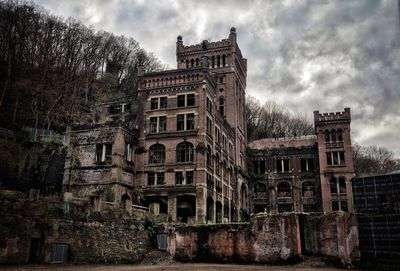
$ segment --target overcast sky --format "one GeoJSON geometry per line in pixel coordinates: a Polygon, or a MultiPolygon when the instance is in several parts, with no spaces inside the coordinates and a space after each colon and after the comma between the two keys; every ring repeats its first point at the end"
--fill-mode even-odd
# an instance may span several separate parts
{"type": "Polygon", "coordinates": [[[284,105],[294,113],[306,113],[311,117],[314,109],[322,112],[341,111],[345,107],[350,107],[352,111],[352,140],[363,145],[377,145],[384,146],[393,151],[400,159],[400,27],[399,12],[400,0],[351,0],[265,1],[226,0],[210,1],[186,0],[177,1],[113,0],[35,0],[34,2],[44,7],[54,14],[75,18],[87,25],[91,25],[95,28],[133,37],[148,51],[152,52],[171,68],[175,67],[175,44],[177,35],[182,35],[184,44],[198,43],[206,39],[211,41],[227,38],[231,26],[235,26],[238,34],[238,42],[243,54],[248,60],[247,94],[256,97],[262,102],[272,100],[284,105]]]}

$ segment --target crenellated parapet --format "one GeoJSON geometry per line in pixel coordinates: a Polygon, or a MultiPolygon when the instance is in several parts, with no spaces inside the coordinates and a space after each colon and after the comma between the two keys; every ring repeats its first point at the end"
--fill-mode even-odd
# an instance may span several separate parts
{"type": "Polygon", "coordinates": [[[340,112],[320,113],[318,112],[320,111],[314,111],[314,121],[315,125],[323,125],[323,124],[328,122],[330,123],[338,121],[343,122],[350,122],[351,120],[350,108],[345,108],[344,111],[340,112]]]}

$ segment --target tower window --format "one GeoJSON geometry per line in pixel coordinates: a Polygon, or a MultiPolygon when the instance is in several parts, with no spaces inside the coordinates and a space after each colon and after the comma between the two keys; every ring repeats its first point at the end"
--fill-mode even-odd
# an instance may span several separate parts
{"type": "Polygon", "coordinates": [[[112,151],[112,144],[99,144],[97,145],[96,146],[96,162],[107,162],[111,161],[112,151]]]}
{"type": "Polygon", "coordinates": [[[222,95],[219,99],[219,110],[220,114],[224,116],[224,98],[222,95]]]}

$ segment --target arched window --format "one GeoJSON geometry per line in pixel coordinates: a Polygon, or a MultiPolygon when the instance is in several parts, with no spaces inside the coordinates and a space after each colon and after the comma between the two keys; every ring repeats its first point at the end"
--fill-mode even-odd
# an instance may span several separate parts
{"type": "Polygon", "coordinates": [[[215,56],[212,56],[211,60],[212,58],[212,68],[215,68],[215,56]]]}
{"type": "Polygon", "coordinates": [[[194,152],[193,144],[189,142],[181,142],[183,143],[179,143],[176,148],[176,160],[178,163],[193,162],[194,152]]]}
{"type": "Polygon", "coordinates": [[[314,183],[310,181],[307,181],[302,184],[302,196],[305,197],[310,198],[308,197],[313,197],[315,193],[315,188],[314,183]]]}
{"type": "Polygon", "coordinates": [[[194,67],[194,59],[191,59],[191,67],[194,67]]]}
{"type": "Polygon", "coordinates": [[[290,189],[290,185],[286,182],[282,182],[278,184],[278,197],[289,197],[291,196],[290,189]]]}
{"type": "Polygon", "coordinates": [[[223,117],[224,113],[224,97],[222,96],[220,97],[219,98],[219,111],[223,117]]]}
{"type": "Polygon", "coordinates": [[[165,162],[165,146],[160,144],[155,144],[149,147],[149,163],[152,164],[161,164],[165,162]]]}
{"type": "Polygon", "coordinates": [[[200,59],[196,58],[196,67],[199,66],[199,60],[200,59]]]}
{"type": "Polygon", "coordinates": [[[226,56],[224,55],[223,54],[222,59],[223,67],[227,66],[226,65],[226,56]]]}
{"type": "Polygon", "coordinates": [[[186,68],[189,68],[189,60],[186,60],[186,68]]]}
{"type": "Polygon", "coordinates": [[[218,55],[217,58],[217,67],[220,67],[220,55],[218,55]]]}

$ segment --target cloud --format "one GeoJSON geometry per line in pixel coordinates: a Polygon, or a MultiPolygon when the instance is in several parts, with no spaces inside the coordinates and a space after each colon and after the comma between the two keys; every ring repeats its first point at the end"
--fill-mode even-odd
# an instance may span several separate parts
{"type": "Polygon", "coordinates": [[[71,0],[67,1],[47,0],[34,1],[56,14],[75,18],[95,28],[134,37],[145,49],[153,52],[171,67],[175,67],[175,46],[176,36],[182,35],[185,44],[198,43],[204,39],[217,40],[228,37],[230,26],[236,26],[238,34],[238,41],[243,54],[248,60],[248,82],[247,93],[263,100],[274,100],[287,106],[290,111],[311,114],[316,109],[327,112],[343,110],[344,107],[351,107],[353,120],[352,125],[353,140],[366,145],[373,144],[386,146],[400,156],[399,141],[400,129],[398,116],[400,115],[400,27],[399,12],[400,2],[385,0],[347,1],[309,0],[257,1],[201,1],[189,0],[181,1],[163,0],[150,2],[142,0],[129,1],[125,0],[71,0]]]}

